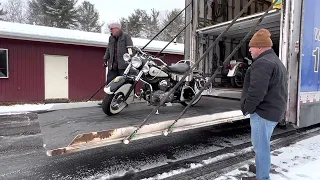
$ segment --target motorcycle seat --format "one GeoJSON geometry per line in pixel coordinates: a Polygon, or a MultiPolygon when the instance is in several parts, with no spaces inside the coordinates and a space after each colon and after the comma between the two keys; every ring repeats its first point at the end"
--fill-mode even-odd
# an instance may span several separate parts
{"type": "Polygon", "coordinates": [[[174,73],[182,74],[186,72],[190,69],[190,66],[188,64],[184,63],[177,63],[179,64],[170,65],[172,66],[167,66],[167,67],[169,70],[170,71],[174,73]]]}

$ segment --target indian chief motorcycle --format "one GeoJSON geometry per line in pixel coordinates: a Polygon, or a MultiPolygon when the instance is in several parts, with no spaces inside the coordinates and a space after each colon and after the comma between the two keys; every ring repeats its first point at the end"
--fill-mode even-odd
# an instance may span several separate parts
{"type": "MultiPolygon", "coordinates": [[[[187,106],[204,85],[205,81],[203,77],[199,71],[194,70],[188,75],[177,89],[171,95],[169,92],[182,78],[186,72],[190,69],[193,62],[189,60],[182,60],[170,66],[160,59],[142,51],[141,49],[135,46],[128,47],[128,53],[123,54],[123,58],[128,64],[123,76],[119,76],[112,80],[109,84],[105,86],[104,91],[106,93],[102,103],[102,109],[104,113],[110,116],[118,114],[130,103],[130,99],[136,97],[135,91],[137,83],[141,80],[142,84],[142,88],[138,98],[145,100],[148,105],[158,106],[161,100],[168,95],[168,97],[163,106],[173,103],[179,103],[185,106],[187,106]]],[[[192,104],[193,107],[201,98],[200,95],[192,104]]]]}

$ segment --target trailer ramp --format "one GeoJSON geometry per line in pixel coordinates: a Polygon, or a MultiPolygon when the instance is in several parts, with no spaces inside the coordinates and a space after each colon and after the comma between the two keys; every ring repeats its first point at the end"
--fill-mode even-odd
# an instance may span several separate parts
{"type": "MultiPolygon", "coordinates": [[[[45,148],[48,156],[55,156],[109,145],[121,143],[124,138],[131,134],[151,110],[154,106],[149,106],[145,103],[135,103],[128,106],[124,111],[117,115],[109,117],[103,113],[100,107],[81,108],[55,111],[39,114],[39,120],[45,148]]],[[[190,108],[183,118],[177,123],[173,132],[184,131],[197,128],[218,124],[240,120],[249,118],[241,114],[240,107],[240,102],[232,100],[220,99],[209,97],[203,97],[196,106],[190,108]]],[[[162,133],[174,120],[184,107],[178,103],[171,106],[163,107],[159,110],[160,115],[153,115],[145,126],[142,127],[133,140],[142,139],[162,135],[162,133]]]]}

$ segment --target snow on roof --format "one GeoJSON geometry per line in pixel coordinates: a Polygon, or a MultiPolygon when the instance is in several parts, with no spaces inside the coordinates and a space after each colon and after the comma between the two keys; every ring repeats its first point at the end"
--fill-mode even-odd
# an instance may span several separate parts
{"type": "MultiPolygon", "coordinates": [[[[71,44],[90,46],[105,47],[108,45],[108,41],[110,34],[105,34],[66,29],[50,27],[35,25],[16,23],[0,21],[0,37],[7,38],[27,40],[58,43],[71,44]]],[[[173,54],[184,54],[184,44],[176,43],[176,44],[172,43],[162,52],[173,54]]],[[[155,52],[159,52],[168,42],[153,40],[145,49],[146,51],[155,52]]],[[[142,47],[150,41],[148,39],[132,38],[134,46],[142,47]]]]}

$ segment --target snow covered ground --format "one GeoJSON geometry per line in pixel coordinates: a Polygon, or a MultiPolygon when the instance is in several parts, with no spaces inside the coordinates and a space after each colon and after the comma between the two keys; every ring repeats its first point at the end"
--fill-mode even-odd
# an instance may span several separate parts
{"type": "Polygon", "coordinates": [[[26,104],[18,105],[4,106],[0,106],[0,114],[11,114],[25,112],[44,111],[54,110],[63,109],[79,108],[83,107],[87,107],[98,106],[98,103],[102,101],[88,101],[90,102],[86,102],[66,103],[62,103],[42,104],[26,104]]]}
{"type": "MultiPolygon", "coordinates": [[[[271,179],[274,180],[320,180],[320,172],[317,168],[320,164],[320,135],[318,135],[301,141],[288,147],[284,147],[272,152],[272,162],[271,179]]],[[[247,172],[248,164],[254,162],[253,159],[248,162],[245,162],[245,165],[243,165],[226,174],[222,175],[215,180],[226,180],[241,179],[241,177],[250,176],[255,175],[247,172]]]]}

